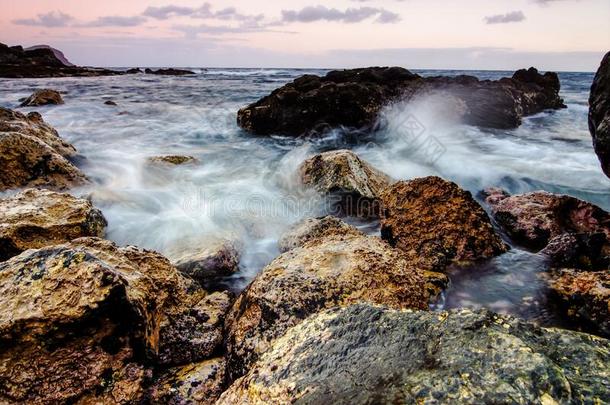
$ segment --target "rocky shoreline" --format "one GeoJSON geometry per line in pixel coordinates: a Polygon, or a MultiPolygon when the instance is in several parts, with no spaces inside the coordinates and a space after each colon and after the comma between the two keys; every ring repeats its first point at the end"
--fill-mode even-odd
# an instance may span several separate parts
{"type": "MultiPolygon", "coordinates": [[[[0,107],[0,190],[12,193],[0,201],[0,403],[208,403],[540,403],[605,403],[610,394],[610,213],[581,199],[542,191],[516,195],[495,188],[483,190],[481,201],[458,185],[436,176],[394,180],[348,149],[322,152],[300,163],[297,172],[301,186],[335,202],[334,216],[304,219],[279,238],[280,255],[262,269],[243,291],[235,295],[217,281],[239,271],[241,242],[227,239],[203,246],[188,246],[173,263],[158,253],[105,240],[106,218],[87,198],[68,194],[91,181],[78,167],[78,152],[35,112],[26,114],[0,107]],[[547,328],[486,310],[431,311],[451,281],[451,269],[462,268],[503,254],[516,245],[545,257],[549,268],[542,276],[562,317],[572,320],[581,331],[547,328]],[[380,223],[380,236],[367,235],[344,220],[351,217],[380,223]]],[[[373,127],[382,105],[400,96],[410,99],[423,92],[449,89],[463,109],[465,122],[480,126],[513,127],[525,116],[550,108],[563,108],[557,75],[529,69],[516,72],[512,78],[491,82],[466,77],[425,79],[399,68],[372,68],[329,73],[325,78],[305,76],[238,112],[238,121],[245,129],[255,133],[311,134],[323,126],[373,127]],[[303,110],[303,105],[325,107],[303,110]],[[347,97],[352,104],[337,103],[347,97]]],[[[152,171],[201,164],[193,156],[151,156],[147,162],[152,171]]],[[[608,85],[599,73],[595,88],[608,85]]]]}

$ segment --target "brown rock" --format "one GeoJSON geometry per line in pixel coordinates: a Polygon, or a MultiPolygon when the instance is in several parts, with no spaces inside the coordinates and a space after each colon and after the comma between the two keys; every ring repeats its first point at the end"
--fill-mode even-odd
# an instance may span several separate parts
{"type": "Polygon", "coordinates": [[[610,337],[610,269],[595,271],[583,271],[572,269],[555,269],[550,272],[549,283],[552,295],[559,300],[561,309],[568,318],[576,322],[594,330],[606,337],[610,337]]]}
{"type": "Polygon", "coordinates": [[[59,92],[49,89],[41,89],[37,90],[23,102],[21,103],[21,107],[35,106],[39,106],[52,104],[56,105],[63,104],[64,102],[59,92]]]}
{"type": "Polygon", "coordinates": [[[597,270],[610,268],[610,243],[605,234],[601,233],[567,233],[557,236],[550,240],[548,244],[540,253],[549,257],[551,267],[556,268],[575,268],[585,270],[597,270]]]}
{"type": "Polygon", "coordinates": [[[304,185],[312,187],[322,194],[337,197],[336,206],[340,209],[341,213],[352,216],[377,216],[379,211],[379,196],[382,190],[389,185],[391,181],[389,177],[371,166],[349,150],[339,150],[319,154],[303,162],[299,168],[301,179],[304,185]]]}
{"type": "Polygon", "coordinates": [[[424,286],[425,282],[418,269],[410,264],[399,251],[393,249],[379,238],[349,234],[345,235],[334,235],[312,240],[281,255],[265,268],[241,294],[233,306],[226,320],[228,360],[228,369],[231,380],[243,374],[249,367],[269,346],[271,341],[310,315],[327,308],[348,305],[355,302],[368,302],[386,305],[395,308],[427,308],[428,296],[424,286]]]}
{"type": "Polygon", "coordinates": [[[0,132],[0,192],[11,188],[32,187],[41,187],[59,190],[64,190],[72,187],[86,184],[88,181],[84,174],[50,146],[36,137],[16,132],[0,132]]]}
{"type": "Polygon", "coordinates": [[[610,239],[610,214],[592,204],[570,196],[554,194],[541,191],[511,196],[501,189],[489,189],[484,192],[487,196],[486,201],[491,208],[492,213],[497,221],[507,232],[511,238],[529,248],[538,250],[545,247],[550,239],[557,237],[565,233],[603,233],[610,239]]]}
{"type": "Polygon", "coordinates": [[[195,158],[190,156],[172,155],[167,155],[163,156],[158,156],[150,157],[148,160],[149,163],[160,165],[179,165],[193,163],[198,162],[195,158]]]}
{"type": "Polygon", "coordinates": [[[191,364],[181,367],[170,369],[158,378],[150,390],[149,397],[150,402],[156,404],[169,404],[173,405],[184,404],[200,404],[213,405],[224,390],[225,380],[225,362],[223,358],[214,358],[200,363],[191,364]]]}
{"type": "Polygon", "coordinates": [[[220,240],[205,246],[197,250],[182,252],[174,262],[174,265],[183,273],[198,281],[200,284],[205,285],[212,280],[231,275],[239,270],[239,263],[240,257],[239,244],[226,240],[220,240]]]}
{"type": "Polygon", "coordinates": [[[297,247],[303,246],[308,241],[334,235],[364,235],[356,228],[347,224],[340,219],[332,216],[325,216],[317,218],[308,218],[295,224],[292,228],[282,235],[278,242],[280,252],[283,253],[297,247]]]}
{"type": "Polygon", "coordinates": [[[449,264],[474,261],[493,257],[506,251],[507,247],[494,230],[486,213],[472,197],[470,193],[459,188],[456,184],[437,177],[426,177],[405,182],[401,181],[387,188],[381,196],[382,208],[381,235],[383,239],[404,252],[423,269],[443,272],[449,264]]]}
{"type": "Polygon", "coordinates": [[[156,253],[131,247],[120,248],[108,241],[95,238],[81,238],[66,244],[27,251],[0,264],[0,339],[3,343],[0,353],[0,402],[26,402],[30,403],[73,402],[93,403],[123,399],[131,403],[141,395],[146,373],[143,365],[180,360],[184,350],[194,350],[188,361],[202,355],[199,344],[213,350],[203,331],[207,329],[212,335],[220,332],[210,330],[210,324],[218,324],[217,306],[206,315],[201,300],[222,301],[219,297],[207,296],[191,281],[185,278],[164,258],[156,253]],[[195,317],[203,326],[184,330],[188,317],[195,317]]]}
{"type": "Polygon", "coordinates": [[[88,201],[74,197],[70,195],[46,190],[29,189],[9,198],[0,199],[0,262],[29,249],[37,249],[42,247],[64,243],[76,238],[88,236],[103,237],[107,223],[101,212],[88,201]]]}

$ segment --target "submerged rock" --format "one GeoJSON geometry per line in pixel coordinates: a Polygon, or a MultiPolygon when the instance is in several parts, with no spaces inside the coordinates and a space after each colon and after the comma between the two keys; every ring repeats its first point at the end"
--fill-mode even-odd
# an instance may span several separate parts
{"type": "Polygon", "coordinates": [[[146,74],[163,75],[192,75],[196,73],[188,70],[187,70],[171,68],[154,70],[148,68],[144,70],[146,74]]]}
{"type": "Polygon", "coordinates": [[[547,404],[570,403],[602,403],[607,400],[610,390],[609,379],[610,341],[592,336],[564,330],[542,328],[508,316],[498,315],[485,310],[459,310],[447,312],[399,311],[367,305],[354,305],[343,309],[333,309],[311,317],[276,340],[250,371],[231,386],[219,399],[218,404],[305,403],[360,404],[383,403],[516,403],[547,404]]]}
{"type": "Polygon", "coordinates": [[[303,184],[314,188],[322,194],[337,198],[336,207],[332,207],[340,210],[341,214],[352,216],[362,216],[366,217],[379,215],[379,196],[382,190],[390,184],[390,178],[361,159],[354,153],[348,150],[337,150],[323,153],[316,155],[302,163],[299,168],[300,177],[303,184]]]}
{"type": "Polygon", "coordinates": [[[416,97],[429,94],[440,94],[458,103],[465,123],[484,127],[501,128],[513,128],[520,125],[522,117],[540,112],[546,109],[556,109],[566,107],[559,96],[560,84],[556,74],[548,72],[543,75],[533,68],[516,72],[512,78],[504,78],[498,81],[480,80],[471,76],[441,77],[423,77],[398,67],[371,67],[330,72],[325,76],[305,75],[282,87],[275,90],[269,95],[250,105],[239,110],[237,117],[238,124],[247,131],[257,134],[281,134],[295,136],[325,131],[329,128],[345,127],[359,129],[372,129],[378,122],[380,110],[387,104],[401,100],[410,100],[416,97]]]}
{"type": "Polygon", "coordinates": [[[567,268],[552,269],[548,278],[552,296],[560,302],[560,308],[567,317],[577,323],[606,337],[610,337],[610,269],[595,271],[585,271],[567,268]]]}
{"type": "Polygon", "coordinates": [[[221,277],[230,276],[239,270],[240,250],[239,244],[226,240],[221,240],[203,247],[199,249],[183,252],[173,263],[180,271],[196,280],[204,286],[212,281],[221,277]]]}
{"type": "Polygon", "coordinates": [[[35,106],[39,106],[52,104],[56,105],[63,104],[64,102],[59,92],[51,89],[41,89],[36,91],[24,101],[19,105],[22,107],[35,106]]]}
{"type": "Polygon", "coordinates": [[[314,239],[318,239],[335,235],[364,235],[356,228],[347,224],[340,219],[332,216],[326,216],[317,218],[308,218],[299,222],[281,236],[278,242],[279,250],[283,253],[297,247],[303,246],[307,242],[314,239]]]}
{"type": "Polygon", "coordinates": [[[194,163],[198,160],[191,156],[175,155],[165,155],[163,156],[156,156],[148,158],[148,162],[152,164],[159,165],[180,165],[194,163]]]}
{"type": "Polygon", "coordinates": [[[107,223],[102,213],[87,200],[77,198],[67,194],[44,190],[29,189],[9,198],[0,199],[0,262],[29,249],[36,249],[46,246],[64,243],[80,237],[91,236],[100,237],[104,235],[107,223]]]}
{"type": "Polygon", "coordinates": [[[574,233],[603,233],[610,239],[610,214],[592,204],[567,195],[561,195],[540,191],[512,196],[500,189],[489,189],[484,192],[486,196],[486,201],[489,206],[496,221],[504,228],[511,238],[529,248],[538,250],[544,248],[550,240],[567,232],[574,233]]]}
{"type": "Polygon", "coordinates": [[[221,340],[211,336],[219,335],[222,327],[218,321],[218,305],[205,309],[205,303],[223,300],[206,294],[178,272],[166,259],[156,253],[131,247],[120,248],[108,241],[95,238],[81,238],[66,244],[27,251],[0,264],[0,339],[3,343],[0,353],[0,402],[54,403],[59,402],[103,402],[126,396],[124,403],[138,402],[146,375],[146,368],[156,363],[171,364],[181,360],[196,361],[216,350],[209,342],[221,340]],[[193,328],[180,328],[193,318],[193,328]]]}
{"type": "Polygon", "coordinates": [[[288,328],[300,322],[308,316],[327,308],[347,305],[357,302],[371,302],[397,308],[427,308],[428,300],[424,279],[419,270],[406,260],[403,255],[378,238],[354,234],[332,235],[312,240],[281,255],[263,269],[237,299],[226,319],[228,362],[228,372],[232,379],[245,373],[253,362],[268,349],[272,341],[283,334],[288,328]]]}
{"type": "Polygon", "coordinates": [[[32,187],[43,187],[58,190],[64,190],[72,187],[86,184],[88,180],[82,172],[50,146],[36,137],[17,132],[0,132],[0,192],[11,188],[32,187]]]}
{"type": "Polygon", "coordinates": [[[423,269],[443,272],[452,263],[469,262],[493,257],[507,251],[507,247],[494,230],[486,213],[467,191],[463,190],[454,183],[446,181],[438,177],[428,177],[407,181],[400,181],[384,190],[381,196],[382,205],[381,218],[381,237],[405,253],[423,269]]]}
{"type": "Polygon", "coordinates": [[[158,404],[198,404],[213,405],[224,390],[225,380],[225,362],[223,358],[214,358],[200,363],[190,364],[185,366],[170,369],[157,379],[150,390],[148,398],[151,403],[158,404]]]}
{"type": "Polygon", "coordinates": [[[590,132],[593,138],[593,143],[595,151],[598,156],[605,174],[610,178],[610,51],[604,57],[594,79],[591,89],[589,101],[589,126],[590,132]]]}
{"type": "Polygon", "coordinates": [[[113,106],[117,106],[117,103],[111,100],[106,100],[104,103],[104,105],[113,106]]]}

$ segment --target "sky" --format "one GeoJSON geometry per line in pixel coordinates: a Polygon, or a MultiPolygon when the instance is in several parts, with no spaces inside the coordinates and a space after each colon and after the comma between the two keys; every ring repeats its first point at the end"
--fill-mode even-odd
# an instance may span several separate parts
{"type": "Polygon", "coordinates": [[[13,45],[47,44],[62,50],[69,60],[79,65],[117,67],[122,66],[334,68],[380,65],[397,65],[413,69],[473,69],[512,70],[533,65],[543,70],[574,71],[595,71],[604,53],[610,50],[610,0],[265,0],[102,0],[0,0],[0,42],[13,45]]]}

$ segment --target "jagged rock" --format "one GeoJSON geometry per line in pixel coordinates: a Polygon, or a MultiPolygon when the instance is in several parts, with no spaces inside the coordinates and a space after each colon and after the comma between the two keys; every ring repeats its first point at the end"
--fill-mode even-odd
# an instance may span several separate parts
{"type": "Polygon", "coordinates": [[[225,378],[225,362],[223,358],[214,358],[200,363],[192,364],[177,368],[173,368],[169,370],[156,380],[149,393],[149,402],[156,404],[169,404],[173,405],[184,404],[198,404],[213,405],[224,390],[225,378]]]}
{"type": "Polygon", "coordinates": [[[276,340],[250,371],[225,391],[217,404],[301,403],[305,404],[440,403],[497,403],[525,404],[604,403],[610,391],[609,379],[610,341],[593,336],[559,329],[545,329],[508,316],[494,314],[486,310],[472,311],[463,309],[449,312],[399,311],[367,305],[354,305],[347,308],[335,308],[312,317],[286,332],[284,336],[276,340]]]}
{"type": "Polygon", "coordinates": [[[156,253],[131,247],[120,248],[108,241],[95,238],[79,238],[67,244],[26,251],[0,264],[0,339],[3,343],[0,353],[0,402],[54,403],[59,402],[103,402],[112,397],[126,396],[134,399],[141,394],[147,366],[159,362],[166,364],[182,358],[185,350],[193,350],[187,357],[187,361],[199,361],[204,354],[200,346],[208,347],[210,353],[218,349],[208,343],[214,339],[202,335],[206,328],[211,335],[217,335],[222,326],[212,330],[209,325],[217,325],[218,306],[206,310],[201,300],[222,301],[220,297],[208,296],[192,281],[184,277],[164,258],[156,253]],[[196,318],[200,326],[186,330],[180,327],[187,324],[190,318],[196,318]]]}
{"type": "Polygon", "coordinates": [[[181,253],[178,258],[174,260],[174,264],[182,273],[186,274],[204,285],[215,279],[231,275],[239,270],[240,250],[239,244],[228,240],[221,240],[198,249],[181,253]]]}
{"type": "Polygon", "coordinates": [[[46,190],[29,189],[9,198],[0,199],[0,262],[29,249],[37,249],[42,247],[64,243],[76,238],[88,236],[103,237],[107,223],[102,213],[87,200],[77,198],[70,195],[46,190]]]}
{"type": "Polygon", "coordinates": [[[330,307],[347,305],[357,302],[369,302],[387,305],[396,308],[427,308],[428,300],[424,279],[417,268],[412,266],[400,252],[390,247],[379,238],[351,234],[341,235],[332,235],[312,240],[281,255],[263,269],[237,299],[226,319],[226,336],[228,372],[232,379],[245,373],[253,362],[268,349],[271,342],[282,334],[290,327],[300,322],[310,315],[330,307]]]}
{"type": "Polygon", "coordinates": [[[55,152],[68,159],[75,157],[77,154],[76,149],[70,144],[62,139],[58,134],[56,130],[45,122],[40,114],[36,112],[31,112],[25,115],[20,112],[0,107],[0,132],[18,132],[27,135],[34,136],[51,147],[55,152]]]}
{"type": "Polygon", "coordinates": [[[503,190],[493,188],[484,191],[487,203],[497,221],[514,240],[529,248],[538,250],[544,248],[552,238],[557,237],[565,233],[603,233],[610,239],[610,214],[592,204],[570,196],[554,194],[540,191],[511,196],[503,190]]]}
{"type": "Polygon", "coordinates": [[[594,79],[591,89],[589,101],[589,114],[588,119],[590,132],[593,138],[594,149],[600,160],[604,173],[610,178],[610,51],[604,57],[594,79]]]}
{"type": "Polygon", "coordinates": [[[51,89],[41,89],[36,91],[24,101],[19,105],[22,107],[35,106],[39,106],[52,104],[56,105],[65,103],[64,102],[59,92],[51,89]]]}
{"type": "Polygon", "coordinates": [[[463,121],[468,124],[496,128],[512,128],[520,125],[522,117],[540,112],[546,109],[556,109],[566,107],[559,95],[560,84],[557,75],[549,72],[542,75],[534,68],[518,71],[510,78],[504,78],[498,81],[480,80],[471,76],[441,77],[423,77],[398,67],[371,67],[367,68],[328,72],[327,76],[304,75],[250,105],[239,110],[237,118],[239,125],[247,131],[257,134],[281,134],[295,136],[325,131],[329,128],[346,127],[360,129],[372,129],[378,123],[379,113],[385,105],[398,100],[409,100],[421,95],[439,93],[450,98],[460,105],[463,121]]]}
{"type": "Polygon", "coordinates": [[[566,317],[574,321],[579,325],[583,325],[606,337],[610,337],[610,269],[595,271],[584,271],[576,269],[563,268],[551,270],[548,276],[549,284],[552,296],[559,300],[561,309],[566,317]]]}
{"type": "Polygon", "coordinates": [[[123,73],[105,69],[98,69],[75,66],[68,62],[60,51],[45,45],[41,45],[28,48],[24,50],[22,46],[14,46],[10,47],[4,44],[0,43],[0,77],[15,78],[86,76],[119,75],[123,73]]]}
{"type": "Polygon", "coordinates": [[[66,159],[58,153],[50,146],[34,136],[16,132],[0,132],[0,192],[11,188],[32,187],[43,187],[58,190],[64,190],[72,187],[86,184],[88,181],[84,174],[66,159]]]}
{"type": "Polygon", "coordinates": [[[605,234],[601,233],[567,233],[557,236],[550,240],[548,244],[540,253],[549,257],[551,267],[556,268],[576,268],[584,270],[596,270],[610,268],[610,244],[605,234]]]}
{"type": "Polygon", "coordinates": [[[379,196],[382,190],[390,184],[390,178],[361,159],[354,153],[348,150],[337,150],[323,153],[316,155],[302,163],[299,168],[300,177],[303,184],[314,188],[319,192],[325,195],[329,195],[337,198],[336,207],[343,214],[354,216],[376,216],[379,212],[379,196]]]}
{"type": "Polygon", "coordinates": [[[178,75],[176,76],[185,75],[192,75],[196,73],[188,70],[187,70],[171,68],[154,70],[148,68],[144,70],[146,74],[163,75],[178,75]]]}
{"type": "Polygon", "coordinates": [[[364,235],[356,228],[347,224],[340,219],[332,216],[326,216],[317,218],[308,218],[299,222],[281,236],[278,242],[279,250],[283,253],[297,247],[303,246],[308,241],[334,235],[364,235]]]}
{"type": "Polygon", "coordinates": [[[162,156],[156,156],[148,158],[148,162],[152,164],[159,165],[180,165],[194,163],[198,160],[190,156],[174,155],[166,155],[162,156]]]}
{"type": "Polygon", "coordinates": [[[136,74],[145,73],[139,68],[132,68],[130,69],[129,69],[124,73],[129,74],[136,74]]]}
{"type": "Polygon", "coordinates": [[[421,269],[443,272],[450,263],[469,262],[493,257],[506,251],[507,247],[494,230],[486,213],[467,191],[463,190],[454,183],[435,177],[427,177],[408,181],[400,181],[384,190],[381,196],[382,206],[381,232],[382,238],[405,253],[410,259],[418,263],[421,269]]]}

